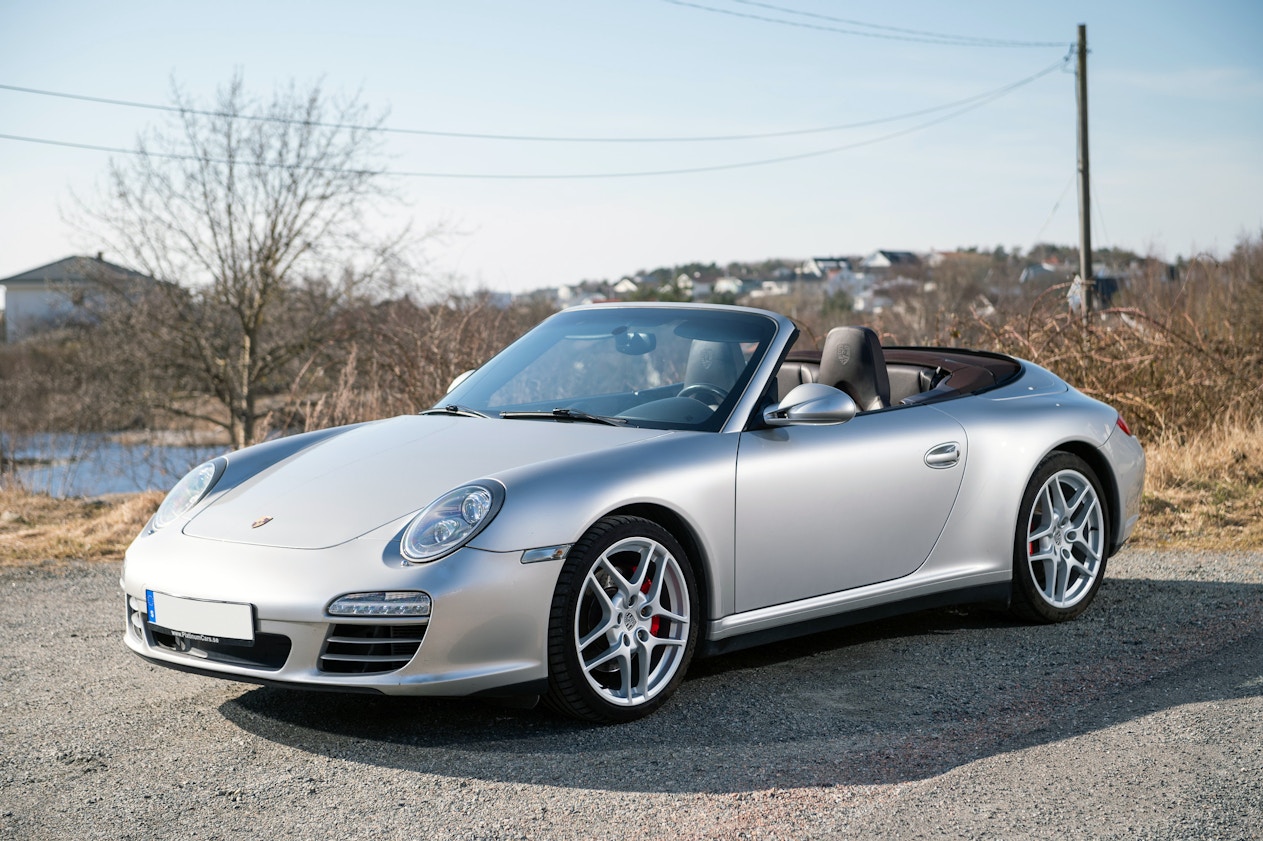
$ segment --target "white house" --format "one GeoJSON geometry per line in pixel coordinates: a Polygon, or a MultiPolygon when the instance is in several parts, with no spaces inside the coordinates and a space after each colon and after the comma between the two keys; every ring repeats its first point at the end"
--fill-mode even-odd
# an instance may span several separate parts
{"type": "Polygon", "coordinates": [[[912,252],[887,250],[877,250],[863,260],[862,267],[868,270],[885,271],[912,267],[920,264],[920,258],[912,252]]]}
{"type": "Polygon", "coordinates": [[[715,280],[712,287],[714,295],[740,295],[743,290],[743,282],[738,278],[729,276],[725,276],[715,280]]]}
{"type": "Polygon", "coordinates": [[[841,291],[854,298],[862,294],[871,286],[872,277],[855,269],[861,261],[857,258],[841,257],[813,257],[803,263],[799,269],[799,273],[804,280],[814,278],[823,281],[822,289],[825,295],[833,295],[841,291]]]}
{"type": "Polygon", "coordinates": [[[826,281],[840,274],[847,274],[852,273],[854,268],[852,259],[847,257],[813,257],[803,262],[799,268],[798,273],[804,276],[812,276],[826,281]]]}
{"type": "Polygon", "coordinates": [[[148,276],[105,261],[99,252],[96,257],[74,256],[0,280],[0,287],[4,288],[5,314],[5,342],[13,343],[43,331],[60,327],[79,319],[91,318],[93,306],[104,302],[107,289],[130,291],[142,284],[147,285],[156,282],[148,276]]]}

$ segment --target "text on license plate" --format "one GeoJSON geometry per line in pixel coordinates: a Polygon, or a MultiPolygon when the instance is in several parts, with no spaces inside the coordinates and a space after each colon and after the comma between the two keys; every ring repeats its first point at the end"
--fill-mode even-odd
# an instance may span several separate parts
{"type": "Polygon", "coordinates": [[[253,609],[251,605],[234,603],[200,600],[178,597],[146,589],[148,621],[179,636],[200,641],[219,643],[252,643],[254,639],[253,609]]]}

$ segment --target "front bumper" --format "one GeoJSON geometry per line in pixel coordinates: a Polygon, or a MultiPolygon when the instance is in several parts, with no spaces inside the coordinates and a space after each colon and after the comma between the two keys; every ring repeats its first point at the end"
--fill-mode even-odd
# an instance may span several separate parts
{"type": "Polygon", "coordinates": [[[232,544],[160,533],[141,538],[129,549],[121,581],[126,614],[125,642],[132,651],[152,662],[187,671],[252,682],[341,691],[371,691],[402,695],[456,696],[514,691],[542,685],[547,677],[547,624],[560,561],[521,563],[522,553],[498,553],[466,548],[431,564],[405,566],[398,560],[397,543],[360,539],[322,550],[293,550],[232,544]],[[147,590],[179,598],[250,605],[253,613],[254,644],[243,646],[196,634],[174,634],[148,620],[147,590]],[[430,617],[333,617],[326,612],[329,603],[348,592],[416,590],[429,593],[433,604],[430,617]]]}

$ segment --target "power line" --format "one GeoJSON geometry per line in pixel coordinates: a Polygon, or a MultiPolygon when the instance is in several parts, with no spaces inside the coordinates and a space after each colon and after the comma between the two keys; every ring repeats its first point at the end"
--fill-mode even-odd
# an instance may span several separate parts
{"type": "Polygon", "coordinates": [[[1013,48],[1065,47],[1065,42],[1026,41],[963,36],[883,26],[847,19],[794,10],[789,8],[750,0],[733,0],[744,4],[807,17],[874,29],[879,31],[869,31],[796,21],[722,8],[685,0],[662,0],[670,4],[728,16],[805,29],[869,38],[953,46],[1013,48]]]}
{"type": "Polygon", "coordinates": [[[1061,204],[1070,188],[1074,183],[1075,177],[1073,173],[1067,181],[1063,190],[1053,205],[1051,210],[1048,216],[1036,235],[1033,242],[1038,244],[1057,213],[1061,204]]]}
{"type": "Polygon", "coordinates": [[[1099,197],[1100,188],[1098,183],[1092,192],[1092,201],[1095,208],[1095,213],[1093,220],[1095,226],[1101,235],[1098,239],[1101,241],[1112,243],[1107,230],[1099,197]]]}
{"type": "Polygon", "coordinates": [[[758,7],[794,15],[895,33],[958,41],[963,45],[992,46],[1061,46],[1063,42],[1036,42],[963,35],[951,35],[929,31],[883,25],[799,10],[757,0],[731,0],[731,2],[754,7],[758,7]]]}
{"type": "Polygon", "coordinates": [[[901,121],[966,105],[1009,89],[1007,85],[948,103],[893,115],[849,123],[757,133],[714,135],[627,137],[567,136],[478,133],[408,128],[337,122],[312,121],[295,118],[237,113],[160,104],[27,87],[0,83],[0,90],[122,107],[127,107],[161,112],[284,124],[302,124],[320,128],[461,139],[531,142],[618,143],[674,143],[747,141],[829,133],[901,121]]]}
{"type": "MultiPolygon", "coordinates": [[[[898,131],[860,141],[802,153],[750,161],[696,167],[658,170],[597,173],[510,174],[492,173],[461,173],[418,171],[381,171],[377,174],[410,178],[436,178],[475,180],[573,180],[645,177],[695,174],[765,166],[825,156],[898,138],[949,120],[990,103],[1057,70],[1063,64],[1064,58],[1032,75],[1003,87],[941,116],[898,131]]],[[[231,163],[226,159],[186,153],[164,153],[1,133],[0,139],[37,144],[125,155],[220,164],[231,163]]],[[[377,172],[368,170],[345,170],[321,167],[296,167],[303,171],[364,173],[377,172]]],[[[235,163],[270,169],[293,169],[282,164],[239,161],[235,163]]]]}

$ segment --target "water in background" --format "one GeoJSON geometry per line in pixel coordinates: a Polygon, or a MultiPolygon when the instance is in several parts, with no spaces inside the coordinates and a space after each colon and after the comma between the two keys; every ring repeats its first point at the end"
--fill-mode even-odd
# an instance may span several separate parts
{"type": "Polygon", "coordinates": [[[106,494],[168,489],[193,467],[223,451],[223,447],[174,444],[125,442],[115,435],[98,433],[86,434],[45,434],[5,438],[0,443],[0,454],[14,463],[0,477],[0,486],[15,485],[30,491],[47,493],[57,497],[90,497],[106,494]]]}

